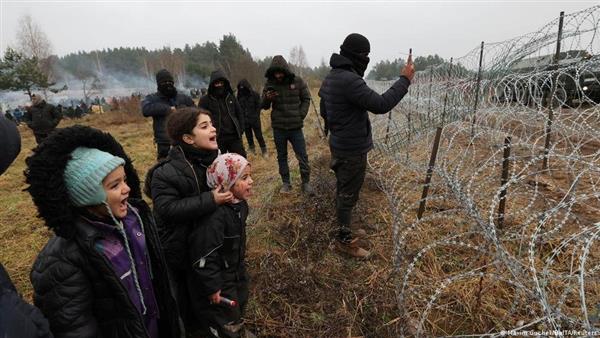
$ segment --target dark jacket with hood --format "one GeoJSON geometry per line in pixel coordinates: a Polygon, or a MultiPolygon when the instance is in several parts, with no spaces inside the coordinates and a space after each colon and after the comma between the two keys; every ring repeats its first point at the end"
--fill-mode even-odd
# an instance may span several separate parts
{"type": "Polygon", "coordinates": [[[261,105],[261,99],[259,94],[255,91],[253,89],[250,83],[246,79],[242,79],[237,86],[237,98],[240,105],[244,114],[246,122],[250,121],[254,121],[260,119],[261,105]],[[242,86],[246,89],[241,89],[242,86]]]}
{"type": "Polygon", "coordinates": [[[186,270],[187,242],[190,231],[205,217],[210,214],[216,209],[217,205],[209,188],[206,183],[206,168],[213,162],[217,155],[217,151],[209,151],[194,150],[189,146],[176,145],[171,148],[167,159],[152,167],[146,177],[145,192],[153,199],[154,212],[161,241],[169,267],[173,269],[186,270]]]}
{"type": "Polygon", "coordinates": [[[303,121],[307,114],[310,104],[311,97],[307,85],[302,79],[291,72],[288,64],[282,56],[278,55],[273,58],[270,66],[265,73],[267,80],[263,93],[262,104],[262,109],[268,109],[272,107],[271,118],[272,127],[278,129],[291,130],[303,128],[303,121]],[[271,87],[279,94],[271,100],[265,98],[266,89],[271,87]],[[285,75],[282,83],[275,81],[274,73],[278,71],[282,71],[285,75]]]}
{"type": "Polygon", "coordinates": [[[174,98],[170,98],[159,92],[153,94],[147,95],[141,103],[143,116],[153,118],[154,141],[158,144],[170,144],[170,140],[166,131],[166,120],[171,111],[171,107],[173,106],[177,108],[184,107],[191,107],[196,106],[190,96],[178,92],[174,98]]]}
{"type": "Polygon", "coordinates": [[[211,73],[210,82],[207,94],[200,99],[199,107],[208,110],[212,116],[213,124],[216,128],[218,137],[233,136],[241,137],[245,127],[244,114],[234,94],[229,81],[220,69],[211,73]],[[221,96],[217,95],[214,84],[217,80],[221,80],[225,82],[224,89],[225,93],[221,96]]]}
{"type": "Polygon", "coordinates": [[[44,134],[49,133],[56,128],[62,118],[62,115],[56,107],[43,100],[41,102],[26,109],[24,116],[24,120],[28,126],[32,129],[34,133],[40,133],[44,134]]]}
{"type": "Polygon", "coordinates": [[[39,254],[32,268],[30,277],[34,290],[34,302],[47,317],[55,337],[148,337],[143,317],[132,302],[119,278],[114,272],[107,258],[93,246],[101,235],[101,230],[89,223],[82,215],[82,211],[71,203],[64,181],[63,174],[71,152],[81,146],[100,149],[126,160],[124,167],[131,190],[129,203],[138,210],[144,227],[147,250],[151,264],[152,282],[160,316],[158,324],[160,337],[179,337],[177,306],[170,293],[170,287],[164,258],[150,208],[141,199],[138,176],[120,144],[110,135],[89,127],[76,126],[58,130],[34,150],[34,154],[27,159],[26,181],[29,185],[28,190],[45,224],[55,233],[39,254]]]}
{"type": "Polygon", "coordinates": [[[326,127],[331,134],[329,140],[331,149],[340,154],[351,155],[357,155],[367,153],[373,146],[371,127],[368,111],[377,114],[384,114],[390,111],[407,93],[410,82],[408,78],[401,76],[386,92],[381,95],[369,88],[363,78],[354,70],[351,60],[339,54],[332,54],[330,61],[332,69],[323,82],[319,91],[320,101],[320,114],[324,118],[326,127]]]}

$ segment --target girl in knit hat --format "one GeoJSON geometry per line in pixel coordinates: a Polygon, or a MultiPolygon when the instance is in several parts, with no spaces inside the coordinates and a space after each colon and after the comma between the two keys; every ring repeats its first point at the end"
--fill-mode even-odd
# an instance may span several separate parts
{"type": "Polygon", "coordinates": [[[46,139],[27,160],[26,180],[29,185],[28,189],[43,221],[55,234],[39,254],[33,266],[30,277],[34,288],[34,302],[48,319],[54,337],[179,337],[177,308],[171,295],[163,256],[150,209],[141,199],[139,180],[130,160],[119,143],[111,135],[89,127],[75,126],[59,130],[46,139]]]}
{"type": "Polygon", "coordinates": [[[243,156],[231,152],[219,156],[207,170],[207,182],[210,187],[220,186],[224,191],[230,191],[233,195],[232,201],[218,207],[216,211],[209,216],[202,219],[201,224],[192,231],[189,242],[189,263],[192,271],[188,280],[195,317],[199,322],[205,337],[239,337],[243,331],[242,315],[248,298],[248,280],[244,263],[245,259],[246,237],[245,229],[248,212],[248,205],[246,201],[252,194],[251,166],[243,156]]]}

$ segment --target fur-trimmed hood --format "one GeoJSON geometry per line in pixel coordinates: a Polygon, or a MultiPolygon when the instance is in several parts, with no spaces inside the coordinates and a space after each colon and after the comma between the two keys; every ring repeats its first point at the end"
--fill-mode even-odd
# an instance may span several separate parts
{"type": "Polygon", "coordinates": [[[75,224],[79,214],[78,209],[71,201],[64,180],[64,173],[66,165],[71,158],[70,153],[78,147],[96,148],[122,158],[126,161],[124,167],[127,178],[127,183],[131,189],[129,194],[130,198],[141,198],[140,183],[137,173],[133,167],[131,159],[127,156],[122,147],[110,134],[87,126],[77,125],[62,129],[58,129],[47,138],[44,142],[34,149],[34,153],[26,159],[27,168],[25,171],[26,181],[29,185],[26,189],[30,194],[38,210],[39,217],[44,219],[46,225],[60,237],[71,238],[75,232],[75,224]]]}

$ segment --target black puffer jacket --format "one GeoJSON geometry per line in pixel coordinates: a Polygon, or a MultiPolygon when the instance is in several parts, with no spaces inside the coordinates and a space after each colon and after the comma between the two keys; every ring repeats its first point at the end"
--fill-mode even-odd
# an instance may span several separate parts
{"type": "Polygon", "coordinates": [[[240,279],[245,279],[245,268],[244,263],[246,239],[245,225],[248,214],[248,205],[245,200],[237,204],[226,204],[219,206],[215,212],[208,217],[203,218],[199,225],[194,229],[189,238],[190,267],[192,267],[191,281],[196,287],[190,290],[192,294],[192,302],[204,304],[207,296],[212,294],[219,290],[226,289],[240,279]]]}
{"type": "Polygon", "coordinates": [[[207,95],[203,96],[200,100],[199,107],[208,110],[212,116],[213,124],[217,131],[217,135],[221,137],[227,134],[232,135],[236,135],[241,138],[245,125],[244,114],[239,103],[234,95],[229,81],[220,69],[211,73],[210,82],[207,95]],[[214,83],[218,80],[223,80],[225,83],[225,88],[226,94],[224,98],[220,98],[215,95],[215,90],[214,83]],[[232,129],[230,124],[233,124],[232,129]]]}
{"type": "Polygon", "coordinates": [[[154,139],[157,144],[170,144],[170,140],[166,131],[166,120],[171,111],[171,107],[173,106],[177,108],[184,107],[191,107],[196,106],[190,96],[184,94],[178,93],[175,98],[169,98],[158,92],[153,94],[147,95],[141,103],[143,116],[153,118],[154,139]]]}
{"type": "Polygon", "coordinates": [[[407,93],[410,82],[407,77],[401,76],[387,91],[381,95],[369,88],[361,76],[352,70],[352,62],[345,57],[334,53],[329,61],[332,69],[323,82],[319,92],[321,100],[320,112],[331,135],[329,141],[331,148],[338,153],[352,155],[363,154],[372,149],[373,145],[371,127],[368,111],[377,114],[384,114],[390,111],[407,93]]]}
{"type": "Polygon", "coordinates": [[[0,262],[0,337],[13,338],[51,338],[52,335],[50,331],[48,322],[40,310],[24,301],[19,295],[2,264],[0,262]]]}
{"type": "Polygon", "coordinates": [[[49,320],[51,330],[55,337],[147,337],[144,320],[130,299],[125,289],[106,258],[94,248],[95,241],[100,235],[99,230],[80,217],[80,210],[72,205],[63,178],[64,170],[73,150],[81,146],[99,149],[125,159],[125,170],[131,190],[129,203],[138,209],[144,225],[147,248],[153,274],[152,281],[160,315],[159,330],[161,337],[179,337],[177,307],[171,295],[166,265],[150,209],[140,198],[139,180],[129,158],[114,138],[108,134],[88,127],[75,126],[58,130],[42,143],[27,160],[26,182],[30,184],[27,189],[46,224],[57,235],[50,239],[38,256],[33,266],[30,277],[34,288],[34,302],[49,320]]]}
{"type": "Polygon", "coordinates": [[[237,86],[237,98],[240,105],[244,114],[246,122],[249,121],[254,121],[260,118],[261,105],[261,101],[260,96],[256,91],[254,91],[250,83],[246,79],[242,79],[237,86]],[[246,89],[241,89],[242,86],[246,89]]]}
{"type": "Polygon", "coordinates": [[[182,146],[173,146],[170,150],[167,159],[151,168],[147,175],[145,189],[146,194],[152,197],[155,216],[161,241],[170,268],[184,270],[187,254],[187,242],[190,231],[200,222],[201,218],[205,217],[214,211],[217,207],[212,194],[206,183],[206,169],[216,157],[217,151],[203,153],[199,151],[197,156],[186,155],[182,146]]]}
{"type": "Polygon", "coordinates": [[[58,109],[45,101],[41,101],[41,102],[26,109],[24,116],[24,120],[28,126],[32,129],[34,133],[48,133],[55,129],[62,118],[62,115],[58,109]]]}
{"type": "Polygon", "coordinates": [[[289,66],[286,61],[281,55],[274,56],[270,66],[265,73],[267,80],[263,93],[262,102],[262,109],[268,109],[272,107],[271,118],[272,127],[278,129],[291,130],[298,129],[303,127],[303,121],[308,112],[311,97],[306,83],[299,77],[289,70],[289,66]],[[270,101],[265,97],[266,89],[271,87],[279,94],[270,101]],[[284,72],[285,77],[282,83],[278,83],[274,77],[274,73],[278,71],[284,72]]]}

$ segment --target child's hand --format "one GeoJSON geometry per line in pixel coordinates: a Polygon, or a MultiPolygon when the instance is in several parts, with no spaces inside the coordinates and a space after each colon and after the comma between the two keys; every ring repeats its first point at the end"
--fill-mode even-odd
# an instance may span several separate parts
{"type": "Polygon", "coordinates": [[[218,290],[218,291],[213,294],[212,294],[208,296],[210,304],[219,304],[221,300],[220,294],[221,292],[221,290],[218,290]]]}
{"type": "Polygon", "coordinates": [[[212,191],[213,197],[217,205],[221,205],[232,201],[233,199],[233,194],[229,191],[223,192],[219,192],[224,188],[220,185],[213,190],[212,191]]]}

